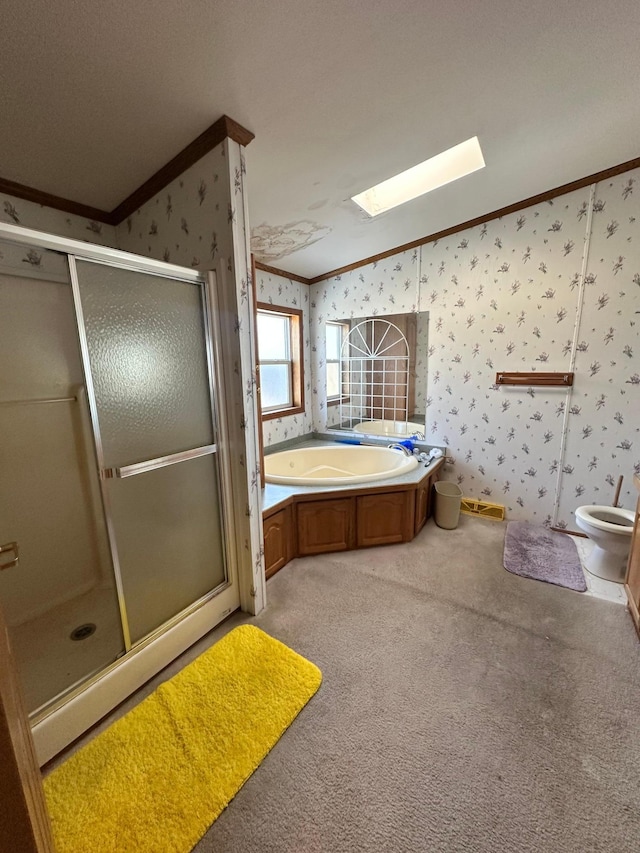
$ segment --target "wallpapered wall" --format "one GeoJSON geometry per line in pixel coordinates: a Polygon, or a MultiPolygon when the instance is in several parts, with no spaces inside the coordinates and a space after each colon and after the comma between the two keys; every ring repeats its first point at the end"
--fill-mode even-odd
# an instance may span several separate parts
{"type": "Polygon", "coordinates": [[[250,589],[240,588],[243,608],[258,611],[264,606],[265,598],[260,490],[260,469],[257,446],[258,422],[255,404],[255,334],[253,310],[253,283],[250,275],[244,162],[241,145],[226,139],[117,227],[119,248],[206,271],[215,267],[218,273],[218,292],[226,365],[232,365],[234,376],[226,385],[230,424],[229,446],[235,498],[245,511],[235,517],[243,544],[238,556],[240,561],[251,560],[253,583],[250,589]]]}
{"type": "Polygon", "coordinates": [[[427,433],[430,442],[446,444],[451,455],[446,476],[459,482],[466,494],[506,505],[509,517],[573,527],[572,511],[582,503],[611,503],[618,474],[626,476],[620,504],[634,508],[633,470],[640,472],[638,332],[640,323],[640,175],[637,171],[564,196],[312,286],[310,327],[313,371],[312,390],[314,428],[325,429],[324,322],[337,317],[425,310],[430,312],[428,359],[427,433]],[[508,388],[494,385],[497,370],[569,371],[574,358],[576,375],[574,388],[508,388]]]}
{"type": "Polygon", "coordinates": [[[311,411],[314,429],[324,431],[327,427],[326,384],[325,360],[326,354],[325,325],[327,321],[348,318],[418,311],[418,259],[420,253],[416,250],[399,254],[375,264],[354,270],[346,274],[311,286],[310,309],[310,326],[312,373],[311,411]]]}
{"type": "Polygon", "coordinates": [[[67,237],[114,247],[117,246],[116,230],[113,226],[103,223],[97,222],[38,204],[6,195],[0,194],[0,221],[67,237]]]}
{"type": "MultiPolygon", "coordinates": [[[[632,509],[636,500],[630,476],[640,470],[638,332],[640,324],[640,169],[553,200],[309,287],[279,277],[259,274],[257,299],[309,307],[305,352],[308,362],[305,415],[265,423],[266,444],[327,426],[324,381],[324,322],[333,318],[429,310],[427,429],[429,441],[449,446],[447,476],[460,482],[466,494],[506,504],[509,517],[573,526],[572,511],[582,503],[610,503],[618,475],[626,476],[620,503],[632,509]],[[496,370],[569,370],[575,361],[576,380],[573,389],[508,389],[494,385],[496,370]]],[[[252,554],[256,578],[261,557],[257,476],[258,466],[249,426],[255,422],[253,360],[254,335],[241,333],[253,329],[250,279],[246,267],[246,197],[240,146],[229,142],[209,154],[116,230],[11,197],[0,197],[1,220],[101,243],[205,269],[222,256],[239,285],[225,311],[235,330],[235,372],[242,377],[242,399],[236,394],[232,406],[246,437],[238,454],[240,471],[247,485],[245,551],[252,554]]]]}
{"type": "Polygon", "coordinates": [[[139,254],[203,270],[216,268],[218,272],[218,294],[226,362],[233,370],[233,376],[227,385],[230,426],[229,442],[235,500],[240,509],[235,520],[239,538],[238,558],[240,562],[250,561],[253,584],[240,586],[242,608],[257,612],[264,606],[265,596],[260,496],[260,473],[257,455],[257,414],[255,409],[254,330],[252,284],[249,270],[245,170],[241,145],[226,139],[115,229],[18,199],[0,196],[0,218],[5,221],[69,237],[101,243],[139,254]]]}
{"type": "Polygon", "coordinates": [[[309,311],[310,289],[308,285],[286,278],[256,270],[256,289],[258,302],[263,302],[286,308],[296,308],[303,311],[304,371],[304,389],[305,411],[298,415],[292,415],[265,421],[263,425],[264,446],[267,447],[280,442],[310,433],[312,429],[312,422],[310,400],[312,383],[311,378],[311,360],[309,326],[309,311]]]}

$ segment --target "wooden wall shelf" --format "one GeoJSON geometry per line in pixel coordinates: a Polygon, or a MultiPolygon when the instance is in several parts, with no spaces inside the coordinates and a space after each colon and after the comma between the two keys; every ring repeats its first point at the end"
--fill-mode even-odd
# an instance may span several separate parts
{"type": "Polygon", "coordinates": [[[573,386],[574,372],[540,372],[536,371],[528,372],[507,372],[501,371],[496,374],[496,385],[523,386],[573,386]]]}

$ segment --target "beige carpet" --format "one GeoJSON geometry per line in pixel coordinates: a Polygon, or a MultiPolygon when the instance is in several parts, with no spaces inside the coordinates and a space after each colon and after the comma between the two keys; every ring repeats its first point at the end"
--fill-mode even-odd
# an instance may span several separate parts
{"type": "MultiPolygon", "coordinates": [[[[334,853],[405,851],[465,853],[636,853],[640,837],[640,648],[625,607],[506,573],[501,564],[505,524],[463,517],[457,531],[440,530],[431,522],[412,544],[295,560],[268,583],[270,608],[254,623],[317,663],[325,676],[322,689],[197,846],[197,853],[334,853]]],[[[182,658],[194,658],[201,645],[182,658]]],[[[242,620],[233,618],[225,631],[242,620]]]]}

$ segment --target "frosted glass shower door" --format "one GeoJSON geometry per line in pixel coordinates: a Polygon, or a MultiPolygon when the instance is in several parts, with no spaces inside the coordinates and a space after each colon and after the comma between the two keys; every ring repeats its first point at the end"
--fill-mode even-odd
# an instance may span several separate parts
{"type": "Polygon", "coordinates": [[[104,497],[110,524],[110,537],[126,613],[125,640],[132,646],[214,590],[227,584],[212,403],[203,285],[79,259],[71,264],[86,370],[92,385],[90,392],[104,497]]]}
{"type": "Polygon", "coordinates": [[[15,542],[16,553],[0,553],[0,603],[6,619],[29,713],[37,715],[114,663],[125,651],[100,491],[66,255],[39,248],[0,241],[0,546],[15,542]]]}

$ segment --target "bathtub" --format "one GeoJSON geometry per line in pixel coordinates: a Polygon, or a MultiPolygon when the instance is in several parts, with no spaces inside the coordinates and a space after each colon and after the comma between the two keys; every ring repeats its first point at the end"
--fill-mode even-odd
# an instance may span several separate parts
{"type": "Polygon", "coordinates": [[[395,438],[405,438],[419,433],[423,438],[425,426],[419,423],[388,420],[375,420],[361,422],[353,426],[353,430],[358,433],[395,438]]]}
{"type": "Polygon", "coordinates": [[[418,466],[418,460],[414,456],[408,457],[400,450],[382,447],[345,446],[329,445],[325,446],[295,449],[272,454],[265,457],[265,480],[269,483],[285,485],[347,485],[387,479],[409,472],[418,466]]]}

